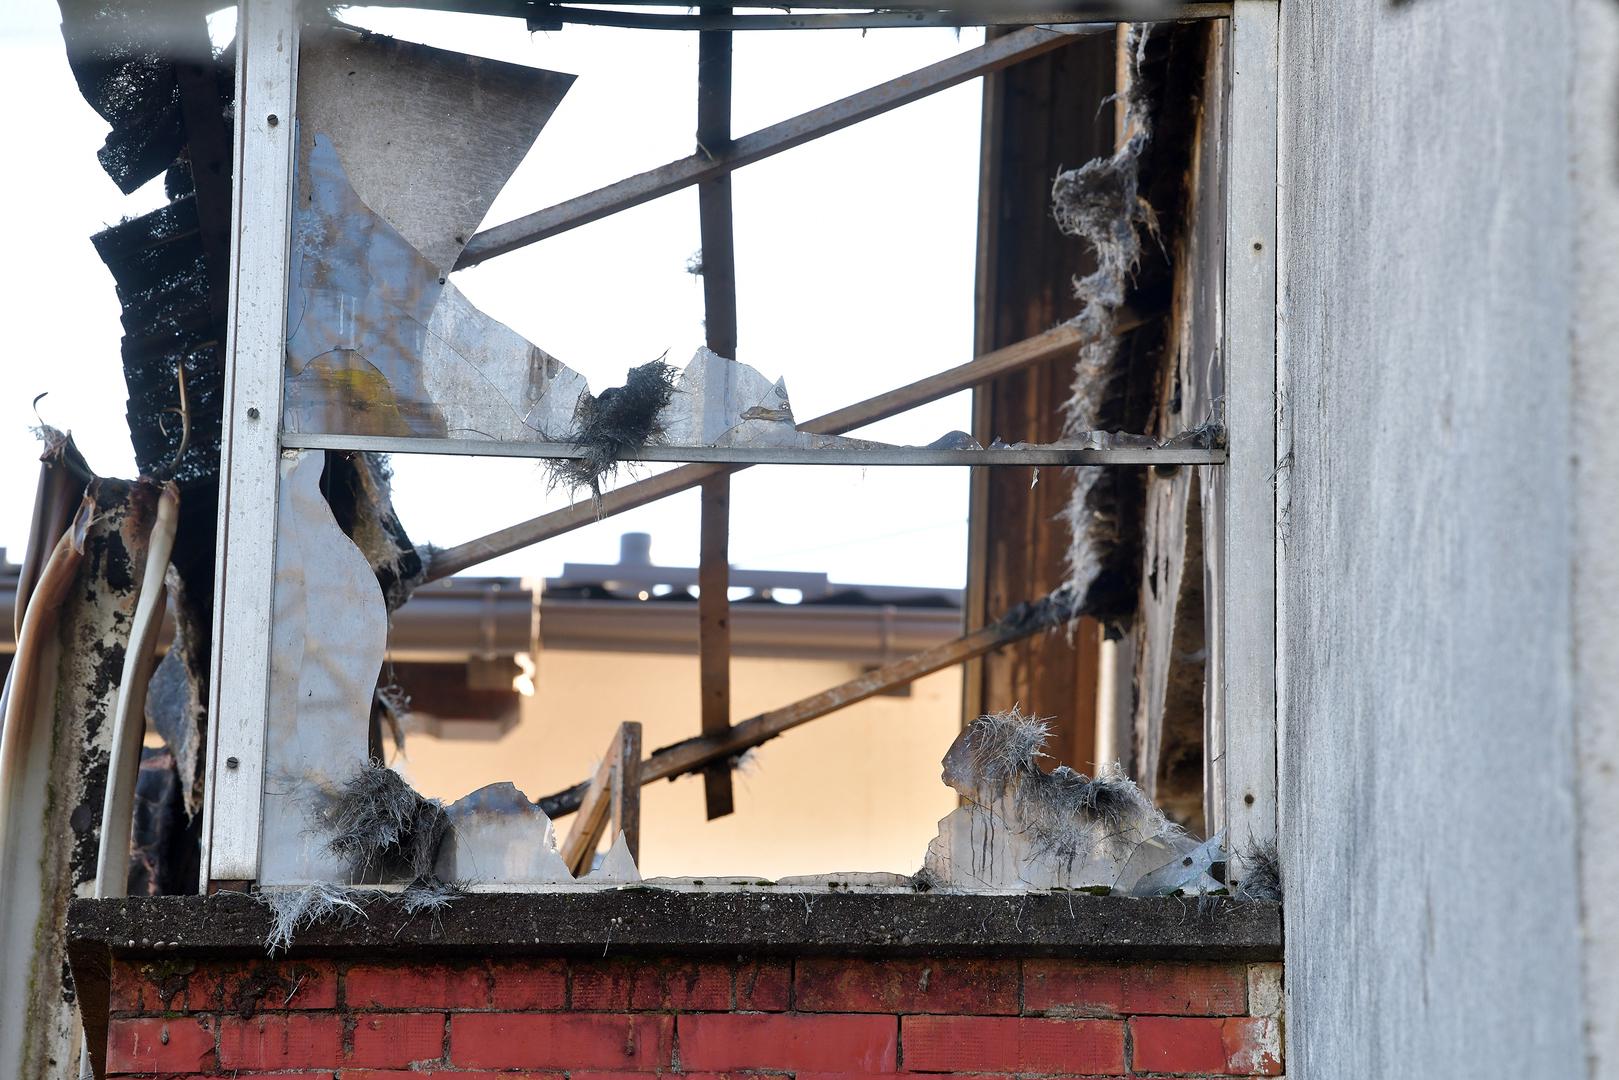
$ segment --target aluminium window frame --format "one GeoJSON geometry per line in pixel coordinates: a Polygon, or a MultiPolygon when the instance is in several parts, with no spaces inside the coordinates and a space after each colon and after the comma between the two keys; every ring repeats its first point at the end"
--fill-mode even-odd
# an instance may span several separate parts
{"type": "MultiPolygon", "coordinates": [[[[245,888],[258,879],[267,734],[280,456],[299,452],[281,430],[300,14],[298,0],[239,0],[229,310],[222,433],[221,488],[201,869],[202,889],[245,888]]],[[[1277,369],[1277,124],[1279,0],[1233,0],[1226,5],[1199,4],[1198,17],[1230,20],[1226,249],[1222,318],[1228,443],[1223,462],[1209,456],[1195,462],[1227,470],[1224,521],[1225,582],[1219,596],[1222,670],[1206,754],[1209,831],[1228,830],[1232,878],[1241,878],[1246,854],[1274,842],[1277,832],[1277,369]]]]}

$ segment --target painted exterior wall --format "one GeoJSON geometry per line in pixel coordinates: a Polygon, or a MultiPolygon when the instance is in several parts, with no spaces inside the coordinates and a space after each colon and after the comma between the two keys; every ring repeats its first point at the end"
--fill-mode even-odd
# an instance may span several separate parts
{"type": "Polygon", "coordinates": [[[1282,53],[1281,364],[1288,479],[1280,529],[1281,817],[1285,861],[1290,1075],[1303,1080],[1331,1077],[1615,1076],[1619,1057],[1587,1070],[1586,1022],[1612,1055],[1615,1015],[1614,706],[1618,460],[1609,446],[1615,403],[1616,183],[1615,5],[1607,1],[1423,0],[1414,3],[1284,0],[1282,53]],[[1587,889],[1582,959],[1582,862],[1587,889]]]}
{"type": "Polygon", "coordinates": [[[1580,0],[1575,4],[1574,169],[1576,227],[1573,431],[1579,441],[1575,458],[1576,509],[1573,584],[1575,706],[1579,792],[1587,1046],[1593,1078],[1619,1076],[1619,836],[1619,597],[1619,441],[1601,437],[1619,414],[1619,4],[1607,0],[1580,0]]]}
{"type": "MultiPolygon", "coordinates": [[[[735,779],[736,813],[706,821],[701,777],[691,776],[642,788],[642,876],[738,876],[774,879],[795,874],[885,870],[908,874],[918,869],[939,820],[957,807],[957,795],[940,781],[940,761],[960,729],[960,673],[952,668],[913,683],[910,696],[879,696],[817,720],[762,746],[735,779]]],[[[619,722],[640,720],[646,753],[700,731],[697,656],[555,650],[538,653],[535,696],[524,700],[520,722],[500,740],[478,741],[411,735],[402,769],[422,793],[452,801],[487,783],[510,779],[534,799],[590,776],[619,722]]],[[[739,657],[732,660],[733,719],[739,720],[806,697],[859,675],[860,665],[827,660],[739,657]]],[[[572,826],[570,817],[558,820],[560,834],[572,826]]]]}
{"type": "Polygon", "coordinates": [[[489,960],[469,956],[454,964],[350,962],[321,958],[280,962],[114,962],[110,997],[109,1076],[339,1077],[344,1080],[435,1077],[624,1080],[637,1076],[714,1080],[737,1075],[767,1080],[827,1080],[868,1075],[1119,1077],[1171,1073],[1229,1076],[1280,1076],[1281,964],[926,958],[885,960],[822,956],[748,956],[714,960],[679,957],[489,960]]]}

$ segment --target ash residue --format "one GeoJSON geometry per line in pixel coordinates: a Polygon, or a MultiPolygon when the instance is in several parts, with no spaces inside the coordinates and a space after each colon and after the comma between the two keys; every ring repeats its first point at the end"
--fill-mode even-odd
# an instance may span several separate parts
{"type": "Polygon", "coordinates": [[[440,843],[449,825],[442,802],[419,795],[398,773],[372,760],[362,767],[343,786],[329,812],[327,823],[330,851],[348,861],[358,880],[399,879],[414,881],[431,877],[440,843]]]}
{"type": "Polygon", "coordinates": [[[675,391],[676,370],[662,358],[629,370],[625,385],[604,390],[601,395],[582,394],[575,408],[573,428],[566,440],[579,452],[579,457],[549,461],[550,482],[572,490],[587,486],[599,503],[602,481],[615,475],[620,462],[660,439],[664,433],[658,415],[670,402],[675,391]]]}

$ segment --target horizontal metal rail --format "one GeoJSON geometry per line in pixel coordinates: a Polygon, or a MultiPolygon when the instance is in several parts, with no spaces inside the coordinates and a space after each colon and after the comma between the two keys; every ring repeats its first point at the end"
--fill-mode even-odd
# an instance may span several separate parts
{"type": "MultiPolygon", "coordinates": [[[[744,136],[710,154],[694,154],[473,235],[457,263],[457,269],[468,267],[732,171],[982,75],[1069,44],[1075,34],[1030,27],[744,136]]],[[[1080,28],[1085,34],[1111,29],[1110,25],[1080,28]]]]}
{"type": "MultiPolygon", "coordinates": [[[[753,465],[824,465],[874,467],[919,467],[1162,466],[1223,464],[1226,451],[1217,448],[1171,447],[1089,448],[1049,444],[981,449],[917,447],[824,448],[759,446],[646,446],[626,457],[626,461],[753,465]]],[[[579,447],[567,442],[524,442],[407,437],[287,433],[282,436],[283,448],[549,459],[571,459],[580,457],[579,447]]]]}
{"type": "Polygon", "coordinates": [[[584,4],[561,4],[530,0],[367,0],[373,6],[404,7],[526,19],[537,29],[551,29],[567,23],[607,25],[657,29],[779,29],[996,26],[1048,25],[1093,22],[1158,21],[1228,17],[1231,7],[1230,1],[1176,3],[1171,0],[1051,0],[976,2],[953,4],[903,2],[875,4],[835,0],[817,0],[810,14],[792,14],[797,5],[762,3],[746,5],[727,21],[699,16],[659,16],[655,13],[610,10],[616,7],[692,7],[690,0],[589,0],[584,4]]]}
{"type": "MultiPolygon", "coordinates": [[[[1054,359],[1070,358],[1096,337],[1064,325],[956,366],[799,424],[799,430],[819,434],[843,434],[972,387],[983,381],[1054,359]]],[[[707,477],[743,466],[687,465],[605,492],[598,504],[588,500],[526,520],[437,553],[428,569],[428,581],[445,578],[483,562],[699,485],[707,477]]],[[[1121,334],[1142,325],[1141,317],[1123,312],[1111,332],[1121,334]]]]}
{"type": "Polygon", "coordinates": [[[724,14],[669,14],[569,5],[538,5],[528,21],[532,30],[560,29],[566,24],[574,24],[636,29],[696,31],[854,29],[941,27],[1113,24],[1146,14],[1154,21],[1223,17],[1229,13],[1229,3],[1194,4],[1179,8],[1158,5],[1117,3],[1069,12],[1052,6],[1024,11],[994,11],[982,6],[948,9],[871,10],[855,12],[724,14]]]}

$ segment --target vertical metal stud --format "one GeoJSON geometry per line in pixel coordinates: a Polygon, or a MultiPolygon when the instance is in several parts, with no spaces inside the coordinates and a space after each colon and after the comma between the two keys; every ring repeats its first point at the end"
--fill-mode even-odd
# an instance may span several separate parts
{"type": "Polygon", "coordinates": [[[297,61],[300,23],[297,0],[241,0],[238,21],[229,306],[221,462],[221,492],[217,550],[202,885],[254,880],[258,871],[273,602],[279,446],[293,184],[297,61]]]}
{"type": "Polygon", "coordinates": [[[1277,829],[1276,597],[1276,314],[1278,21],[1278,0],[1234,0],[1230,26],[1228,185],[1224,316],[1227,426],[1229,433],[1225,515],[1224,664],[1223,745],[1210,746],[1215,782],[1210,829],[1225,827],[1232,854],[1228,877],[1239,881],[1245,874],[1246,855],[1274,841],[1277,829]]]}

